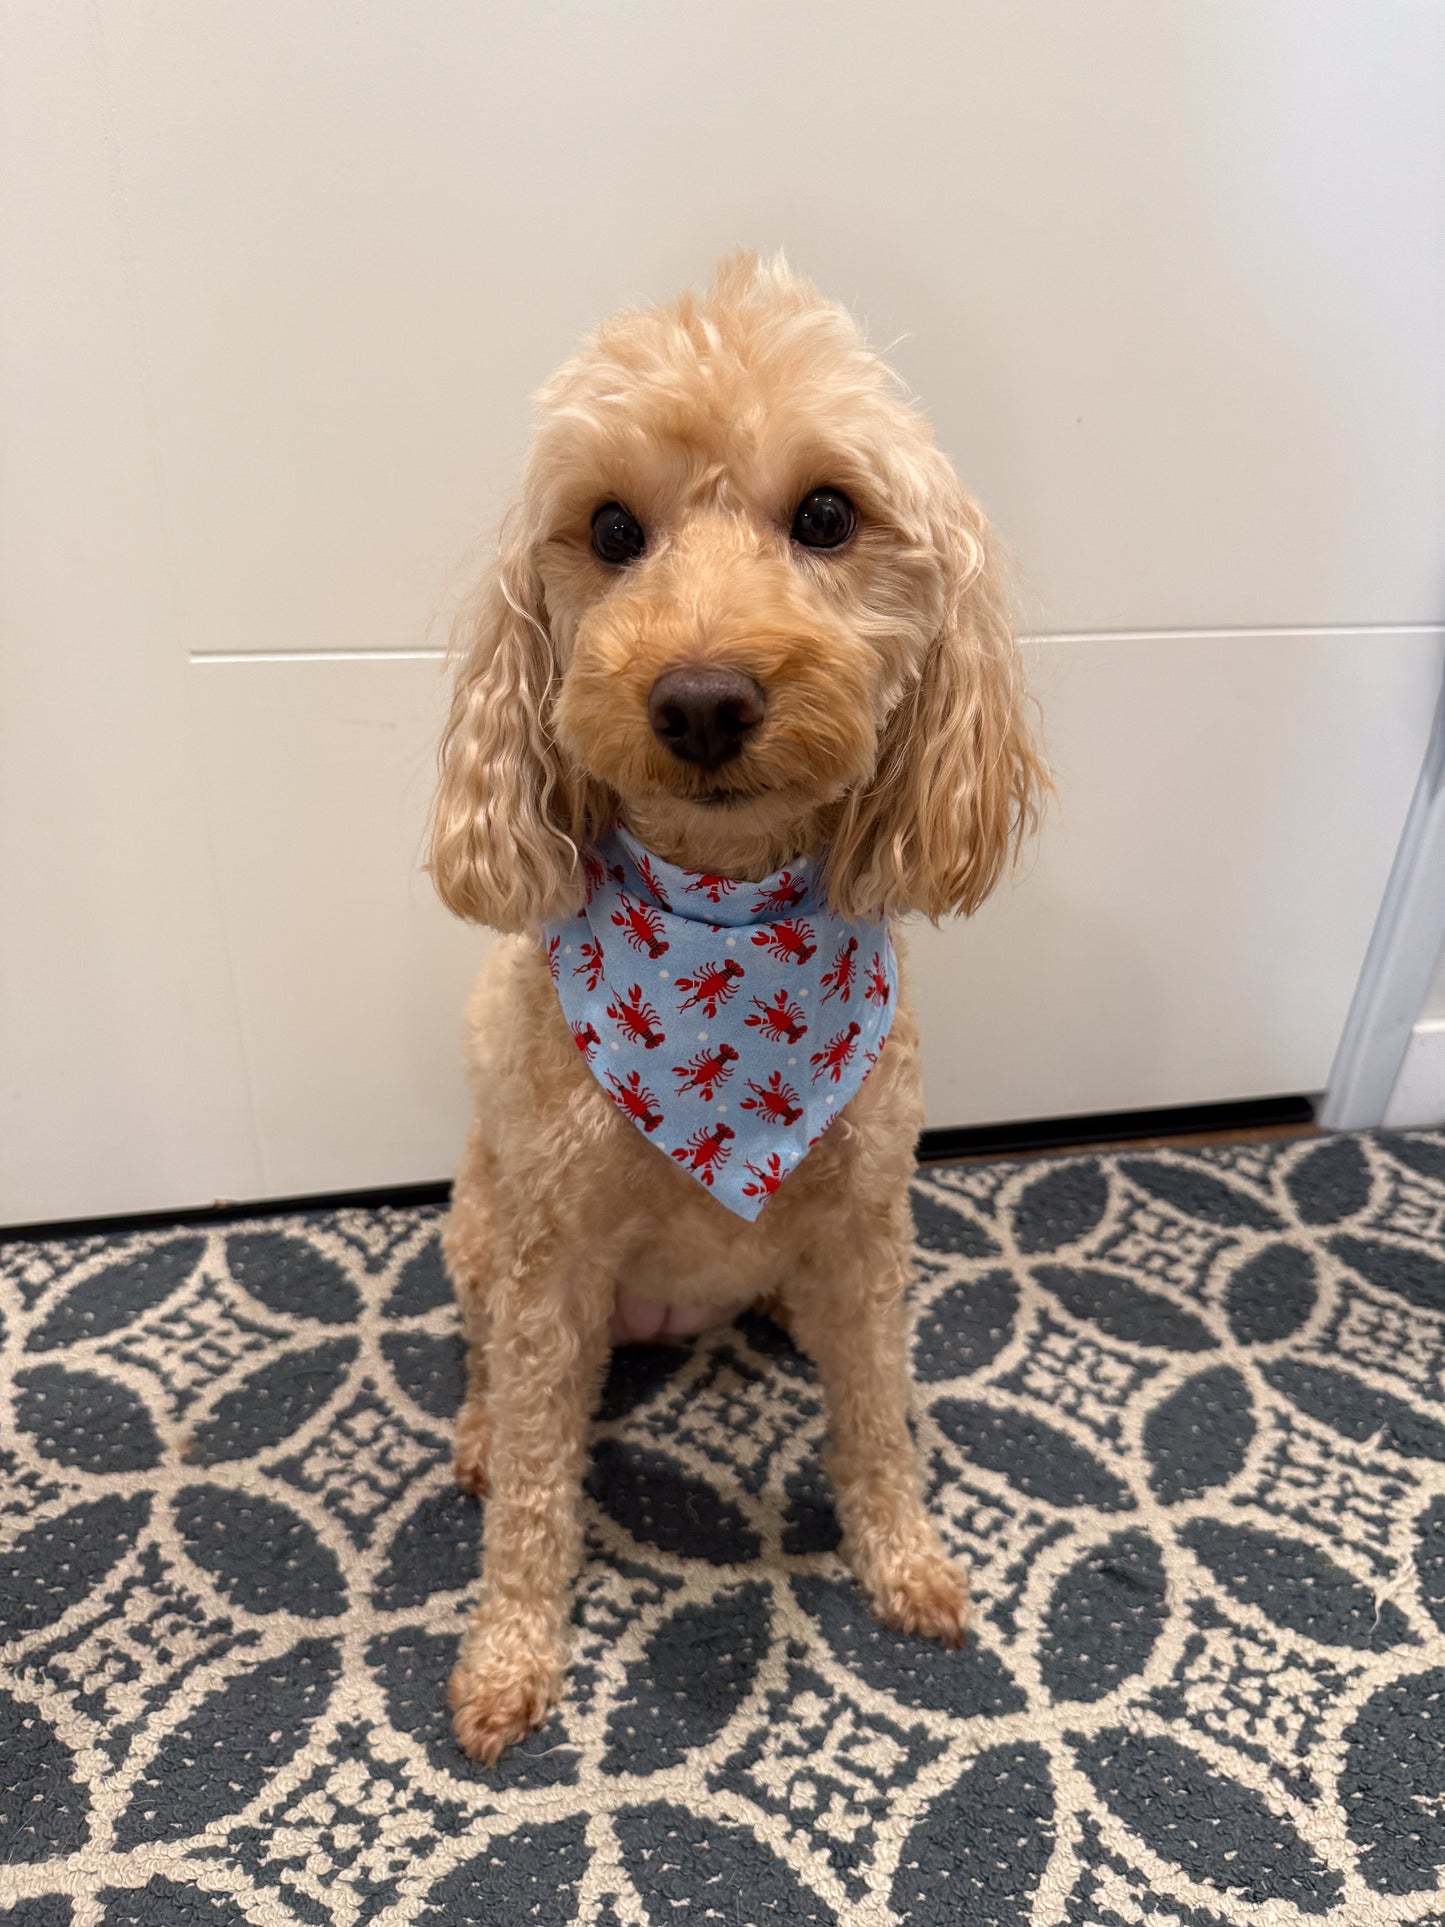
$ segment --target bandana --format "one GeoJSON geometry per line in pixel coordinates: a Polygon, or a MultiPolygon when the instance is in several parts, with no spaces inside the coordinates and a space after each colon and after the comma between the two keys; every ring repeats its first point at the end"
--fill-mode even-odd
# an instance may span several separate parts
{"type": "Polygon", "coordinates": [[[616,826],[586,859],[587,901],[582,911],[544,927],[548,965],[574,1039],[601,1087],[642,1134],[735,1214],[752,1221],[856,1092],[884,1046],[896,1000],[898,966],[886,919],[847,921],[826,907],[817,862],[800,859],[756,884],[680,869],[650,854],[616,826]]]}

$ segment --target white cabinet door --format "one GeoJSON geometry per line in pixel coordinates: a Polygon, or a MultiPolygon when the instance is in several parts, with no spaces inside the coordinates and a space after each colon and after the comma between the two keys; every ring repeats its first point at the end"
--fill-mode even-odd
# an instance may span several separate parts
{"type": "Polygon", "coordinates": [[[527,395],[598,315],[698,280],[729,245],[777,246],[858,310],[931,409],[942,440],[1017,550],[1061,801],[1022,877],[967,927],[917,935],[932,1122],[944,1125],[1321,1088],[1415,777],[1441,663],[1445,380],[1445,12],[1392,0],[1236,0],[1163,11],[1150,0],[779,9],[765,1],[638,0],[626,13],[564,4],[295,7],[278,0],[143,0],[124,8],[61,0],[0,10],[0,380],[0,785],[0,1219],[23,1221],[442,1177],[463,1121],[455,1044],[464,985],[487,940],[448,922],[418,872],[446,610],[501,511],[525,441],[527,395]]]}
{"type": "Polygon", "coordinates": [[[911,944],[930,1043],[925,1065],[930,1123],[942,1126],[1320,1092],[1325,1086],[1430,728],[1445,652],[1440,631],[1098,636],[1031,645],[1032,682],[1043,705],[1059,798],[1044,835],[1017,878],[961,930],[923,928],[911,944]]]}

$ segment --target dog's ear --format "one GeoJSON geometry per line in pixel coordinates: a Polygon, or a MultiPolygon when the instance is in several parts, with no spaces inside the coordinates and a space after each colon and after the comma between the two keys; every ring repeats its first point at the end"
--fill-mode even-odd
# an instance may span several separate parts
{"type": "Polygon", "coordinates": [[[938,504],[928,533],[943,575],[943,616],[917,675],[886,723],[873,776],[848,796],[831,848],[828,873],[830,901],[844,914],[920,911],[935,920],[946,914],[971,913],[985,900],[1036,820],[1049,780],[1034,742],[1002,571],[991,552],[991,532],[981,511],[938,458],[938,504]]]}
{"type": "Polygon", "coordinates": [[[432,814],[428,868],[443,899],[458,916],[505,931],[525,931],[579,906],[583,893],[580,851],[588,835],[585,794],[562,766],[553,738],[550,715],[555,668],[542,589],[525,537],[505,541],[496,566],[459,622],[455,645],[460,656],[449,717],[440,751],[440,783],[432,814]]]}

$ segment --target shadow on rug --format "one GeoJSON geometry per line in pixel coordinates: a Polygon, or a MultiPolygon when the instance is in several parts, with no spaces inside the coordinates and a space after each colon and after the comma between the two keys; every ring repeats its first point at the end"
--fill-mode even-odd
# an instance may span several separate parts
{"type": "Polygon", "coordinates": [[[597,1430],[567,1701],[545,1730],[486,1774],[454,1748],[442,1691],[478,1567],[479,1511],[450,1485],[448,1431],[462,1382],[433,1209],[348,1210],[0,1248],[0,1921],[0,1927],[322,1923],[966,1923],[966,1927],[1221,1927],[1225,1923],[1434,1923],[1445,1846],[1445,1136],[1416,1134],[925,1170],[915,1184],[917,1421],[936,1517],[975,1577],[977,1639],[959,1656],[884,1631],[869,1618],[837,1557],[814,1375],[771,1325],[749,1318],[695,1346],[618,1353],[597,1430]]]}

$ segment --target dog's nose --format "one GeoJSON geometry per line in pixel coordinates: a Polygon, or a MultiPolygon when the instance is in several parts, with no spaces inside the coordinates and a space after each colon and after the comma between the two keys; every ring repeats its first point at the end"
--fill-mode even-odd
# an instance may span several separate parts
{"type": "Polygon", "coordinates": [[[654,734],[678,759],[712,771],[738,755],[748,735],[762,722],[765,711],[764,691],[752,677],[727,669],[685,665],[665,672],[651,687],[647,712],[654,734]]]}

